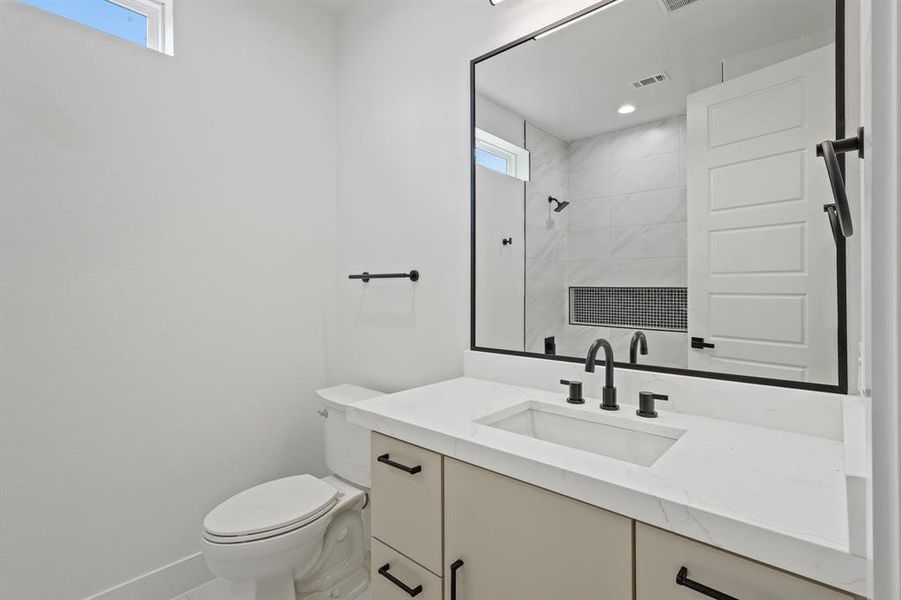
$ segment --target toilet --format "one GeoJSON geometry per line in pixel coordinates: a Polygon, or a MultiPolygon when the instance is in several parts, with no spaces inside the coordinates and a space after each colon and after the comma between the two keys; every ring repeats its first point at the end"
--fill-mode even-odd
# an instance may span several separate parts
{"type": "Polygon", "coordinates": [[[369,586],[368,490],[370,486],[369,431],[346,421],[347,406],[383,394],[377,391],[346,384],[316,391],[323,401],[325,459],[330,475],[320,478],[307,474],[290,476],[261,484],[236,494],[211,510],[204,519],[201,536],[203,553],[208,566],[215,575],[232,583],[237,597],[249,600],[348,600],[359,597],[369,586]]]}

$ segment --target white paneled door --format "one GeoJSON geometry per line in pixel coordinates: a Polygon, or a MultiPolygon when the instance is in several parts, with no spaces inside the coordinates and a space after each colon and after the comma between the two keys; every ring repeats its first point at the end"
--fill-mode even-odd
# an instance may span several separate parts
{"type": "Polygon", "coordinates": [[[687,100],[688,162],[688,334],[714,346],[688,349],[689,368],[833,384],[837,382],[837,345],[836,248],[823,206],[832,200],[826,173],[815,154],[815,144],[835,136],[834,45],[830,45],[691,94],[687,100]]]}

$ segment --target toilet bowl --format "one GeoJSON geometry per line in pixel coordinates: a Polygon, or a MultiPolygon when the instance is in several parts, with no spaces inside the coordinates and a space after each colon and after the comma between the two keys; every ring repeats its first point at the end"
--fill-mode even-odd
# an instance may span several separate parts
{"type": "Polygon", "coordinates": [[[243,598],[255,600],[299,600],[354,599],[368,587],[369,577],[368,487],[370,483],[369,431],[346,422],[347,405],[382,394],[375,391],[348,385],[318,390],[324,404],[326,462],[332,474],[322,478],[307,474],[295,475],[264,483],[246,490],[224,501],[209,512],[203,522],[201,537],[203,554],[210,569],[217,576],[234,583],[243,598]]]}

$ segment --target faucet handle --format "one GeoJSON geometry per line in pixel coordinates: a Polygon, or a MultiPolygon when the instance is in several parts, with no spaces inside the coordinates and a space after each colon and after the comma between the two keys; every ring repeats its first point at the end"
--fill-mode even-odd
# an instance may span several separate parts
{"type": "Polygon", "coordinates": [[[646,391],[639,392],[639,409],[635,412],[639,416],[647,418],[655,418],[659,415],[655,409],[655,401],[658,400],[668,401],[668,395],[654,393],[646,391]]]}
{"type": "Polygon", "coordinates": [[[582,392],[582,382],[578,381],[571,381],[560,379],[560,384],[569,386],[569,393],[566,401],[571,404],[584,404],[585,402],[582,392]]]}

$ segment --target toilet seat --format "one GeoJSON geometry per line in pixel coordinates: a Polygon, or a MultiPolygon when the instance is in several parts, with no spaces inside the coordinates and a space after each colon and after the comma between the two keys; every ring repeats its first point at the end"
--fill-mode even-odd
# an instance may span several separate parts
{"type": "Polygon", "coordinates": [[[263,539],[285,534],[303,527],[319,519],[336,506],[342,494],[332,485],[311,475],[305,474],[271,481],[246,490],[221,503],[206,516],[203,523],[203,537],[209,542],[223,544],[236,544],[263,539]]]}

